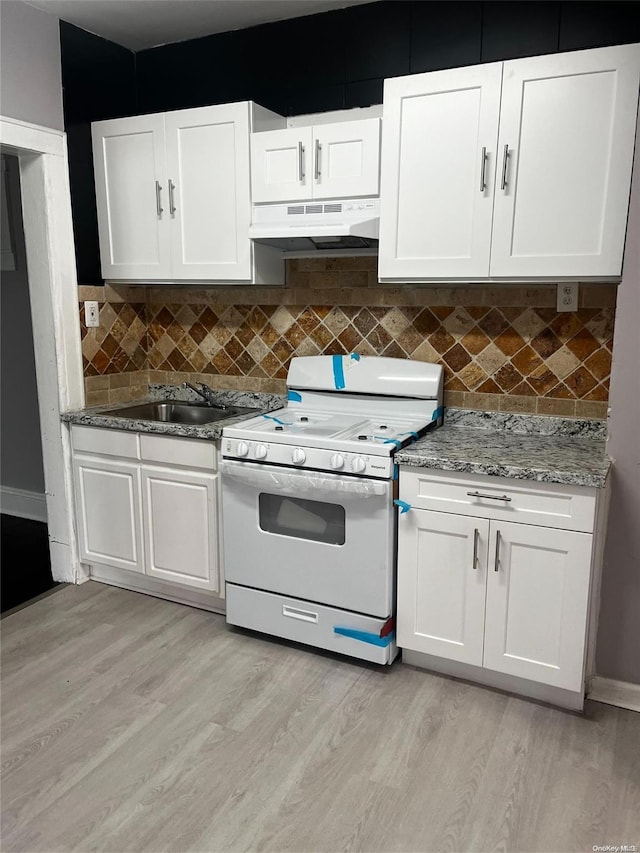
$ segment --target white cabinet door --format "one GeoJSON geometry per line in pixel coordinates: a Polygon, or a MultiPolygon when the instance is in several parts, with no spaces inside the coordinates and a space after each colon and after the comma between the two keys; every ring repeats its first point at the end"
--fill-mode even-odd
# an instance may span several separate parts
{"type": "Polygon", "coordinates": [[[379,275],[381,279],[479,278],[488,276],[502,70],[501,63],[385,80],[383,125],[379,275]]]}
{"type": "Polygon", "coordinates": [[[398,544],[397,638],[400,647],[478,666],[482,666],[487,555],[489,521],[415,509],[399,516],[398,544]]]}
{"type": "Polygon", "coordinates": [[[377,196],[379,192],[380,122],[378,118],[314,126],[313,155],[313,199],[319,199],[377,196]]]}
{"type": "Polygon", "coordinates": [[[97,210],[102,270],[103,276],[108,279],[170,279],[171,269],[171,257],[168,230],[170,226],[168,188],[166,178],[163,116],[158,114],[93,123],[92,131],[97,210]]]}
{"type": "Polygon", "coordinates": [[[142,503],[143,507],[147,572],[150,576],[180,584],[219,592],[218,519],[218,501],[219,475],[151,466],[142,466],[142,503]]]}
{"type": "Polygon", "coordinates": [[[489,669],[578,692],[583,686],[583,669],[592,542],[592,535],[504,522],[491,522],[491,541],[487,585],[484,666],[489,669]]]}
{"type": "Polygon", "coordinates": [[[313,177],[311,169],[313,146],[311,127],[299,127],[251,134],[251,177],[252,199],[253,203],[298,201],[311,198],[313,177]]]}
{"type": "Polygon", "coordinates": [[[140,477],[138,464],[113,461],[90,456],[75,455],[74,462],[75,496],[80,555],[82,560],[89,563],[97,563],[138,572],[144,572],[140,509],[140,477]]]}
{"type": "Polygon", "coordinates": [[[250,221],[249,104],[239,103],[166,113],[164,117],[166,138],[167,174],[170,195],[166,206],[171,222],[172,279],[207,279],[220,281],[251,280],[251,246],[247,235],[250,221]]]}
{"type": "Polygon", "coordinates": [[[496,192],[491,263],[491,276],[619,276],[621,272],[633,155],[640,72],[640,46],[630,45],[505,62],[499,140],[499,168],[496,192]]]}

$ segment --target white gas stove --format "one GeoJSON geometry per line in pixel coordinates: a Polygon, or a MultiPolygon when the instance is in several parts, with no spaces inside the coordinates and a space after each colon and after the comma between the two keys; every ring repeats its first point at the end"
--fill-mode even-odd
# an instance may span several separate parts
{"type": "Polygon", "coordinates": [[[288,403],[286,407],[223,429],[222,456],[224,551],[228,623],[380,663],[391,663],[397,651],[394,640],[395,563],[394,452],[442,422],[443,367],[400,359],[351,355],[293,358],[288,375],[288,403]]]}

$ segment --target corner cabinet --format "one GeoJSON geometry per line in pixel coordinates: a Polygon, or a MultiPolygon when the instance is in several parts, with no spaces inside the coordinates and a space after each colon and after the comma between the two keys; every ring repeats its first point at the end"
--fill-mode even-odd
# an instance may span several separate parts
{"type": "Polygon", "coordinates": [[[623,46],[550,55],[385,80],[382,159],[379,275],[381,280],[501,279],[617,278],[621,275],[635,135],[640,75],[640,45],[623,46]]]}
{"type": "Polygon", "coordinates": [[[254,133],[251,137],[252,199],[254,203],[317,200],[374,196],[379,194],[380,132],[380,118],[372,118],[254,133]]]}
{"type": "Polygon", "coordinates": [[[278,255],[264,247],[253,247],[248,235],[251,214],[249,140],[252,129],[283,126],[284,119],[252,103],[243,102],[92,123],[95,180],[102,272],[106,281],[202,281],[282,284],[284,271],[278,255]]]}
{"type": "Polygon", "coordinates": [[[590,614],[597,549],[594,534],[601,497],[596,489],[486,477],[402,468],[400,476],[400,495],[412,508],[398,517],[398,644],[408,662],[577,708],[583,704],[588,633],[596,616],[590,614]]]}
{"type": "Polygon", "coordinates": [[[80,559],[91,566],[92,575],[101,579],[105,569],[122,570],[169,583],[174,587],[193,588],[223,597],[223,585],[220,561],[219,525],[220,502],[216,444],[212,442],[73,425],[72,432],[76,520],[80,559]]]}

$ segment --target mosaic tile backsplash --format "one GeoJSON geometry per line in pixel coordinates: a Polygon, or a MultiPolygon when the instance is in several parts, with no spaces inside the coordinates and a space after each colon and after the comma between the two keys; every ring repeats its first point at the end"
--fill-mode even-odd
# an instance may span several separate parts
{"type": "Polygon", "coordinates": [[[374,258],[308,259],[289,262],[286,288],[231,287],[199,289],[179,287],[81,287],[79,298],[100,300],[100,328],[86,329],[81,301],[80,316],[88,405],[139,397],[148,381],[180,382],[193,377],[216,387],[282,392],[291,356],[357,352],[438,362],[445,367],[445,404],[497,410],[605,417],[608,399],[616,289],[611,285],[582,285],[579,311],[559,314],[555,307],[555,285],[448,287],[384,286],[378,284],[374,258]]]}

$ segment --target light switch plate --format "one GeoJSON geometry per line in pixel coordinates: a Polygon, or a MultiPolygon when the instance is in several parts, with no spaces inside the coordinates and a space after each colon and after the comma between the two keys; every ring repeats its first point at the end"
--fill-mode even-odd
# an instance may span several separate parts
{"type": "Polygon", "coordinates": [[[86,327],[99,327],[99,305],[97,301],[85,301],[84,303],[85,323],[86,327]]]}
{"type": "Polygon", "coordinates": [[[569,282],[567,283],[558,283],[557,288],[557,312],[573,312],[578,310],[579,290],[579,282],[569,282]]]}

